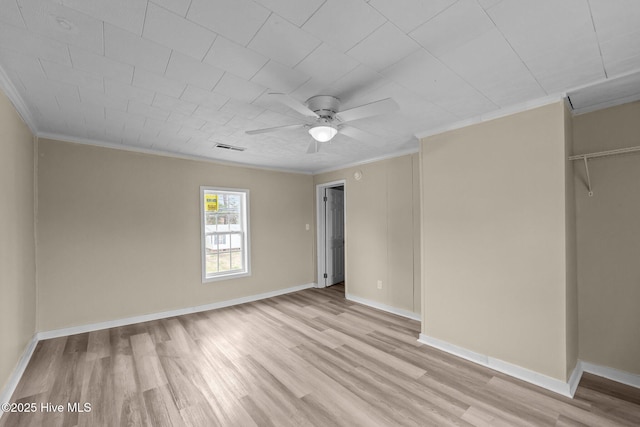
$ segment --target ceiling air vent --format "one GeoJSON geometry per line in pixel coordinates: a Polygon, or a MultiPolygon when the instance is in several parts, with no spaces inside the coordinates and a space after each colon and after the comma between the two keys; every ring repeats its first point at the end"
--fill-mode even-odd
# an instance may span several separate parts
{"type": "Polygon", "coordinates": [[[243,147],[234,146],[226,144],[218,143],[215,146],[215,148],[237,151],[244,151],[247,149],[243,147]]]}

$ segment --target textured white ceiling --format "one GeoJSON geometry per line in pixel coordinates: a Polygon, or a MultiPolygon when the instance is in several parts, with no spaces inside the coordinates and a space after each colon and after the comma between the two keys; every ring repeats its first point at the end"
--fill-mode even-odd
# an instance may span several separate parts
{"type": "Polygon", "coordinates": [[[417,149],[416,134],[426,134],[568,93],[577,112],[640,99],[640,1],[631,0],[199,0],[0,0],[0,82],[39,135],[116,146],[125,146],[275,168],[313,172],[417,149]],[[302,129],[247,136],[244,131],[305,122],[302,116],[267,95],[273,91],[286,93],[300,102],[320,93],[340,97],[343,110],[391,96],[401,108],[393,114],[354,121],[352,126],[370,134],[363,142],[341,134],[315,154],[305,154],[311,137],[302,129]],[[243,153],[215,148],[217,142],[247,148],[243,153]]]}

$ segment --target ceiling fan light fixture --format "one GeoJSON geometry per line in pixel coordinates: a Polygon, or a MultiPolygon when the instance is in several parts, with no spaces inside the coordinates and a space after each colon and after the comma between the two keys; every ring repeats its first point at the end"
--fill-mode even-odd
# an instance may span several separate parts
{"type": "Polygon", "coordinates": [[[309,129],[309,133],[316,141],[321,142],[327,142],[331,140],[337,133],[337,129],[333,126],[326,124],[315,126],[309,129]]]}

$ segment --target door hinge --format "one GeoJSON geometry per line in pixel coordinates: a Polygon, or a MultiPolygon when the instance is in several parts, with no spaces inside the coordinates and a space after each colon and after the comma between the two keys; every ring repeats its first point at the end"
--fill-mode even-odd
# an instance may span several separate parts
{"type": "Polygon", "coordinates": [[[329,277],[328,276],[327,273],[324,273],[324,277],[325,279],[329,277]]]}
{"type": "Polygon", "coordinates": [[[325,203],[326,202],[327,202],[328,199],[325,195],[323,199],[325,203]]]}

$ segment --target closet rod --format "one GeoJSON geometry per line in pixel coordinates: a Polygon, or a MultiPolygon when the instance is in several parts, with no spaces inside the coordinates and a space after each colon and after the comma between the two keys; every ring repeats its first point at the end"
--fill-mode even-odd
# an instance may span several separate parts
{"type": "Polygon", "coordinates": [[[587,186],[589,198],[593,196],[593,194],[590,176],[588,163],[588,159],[631,153],[640,151],[640,146],[636,146],[634,147],[624,148],[592,153],[570,156],[568,160],[583,160],[587,181],[587,186]]]}
{"type": "Polygon", "coordinates": [[[623,148],[593,153],[583,154],[571,156],[570,155],[569,160],[577,160],[593,158],[609,156],[629,153],[636,152],[640,151],[640,145],[635,147],[623,148]]]}

